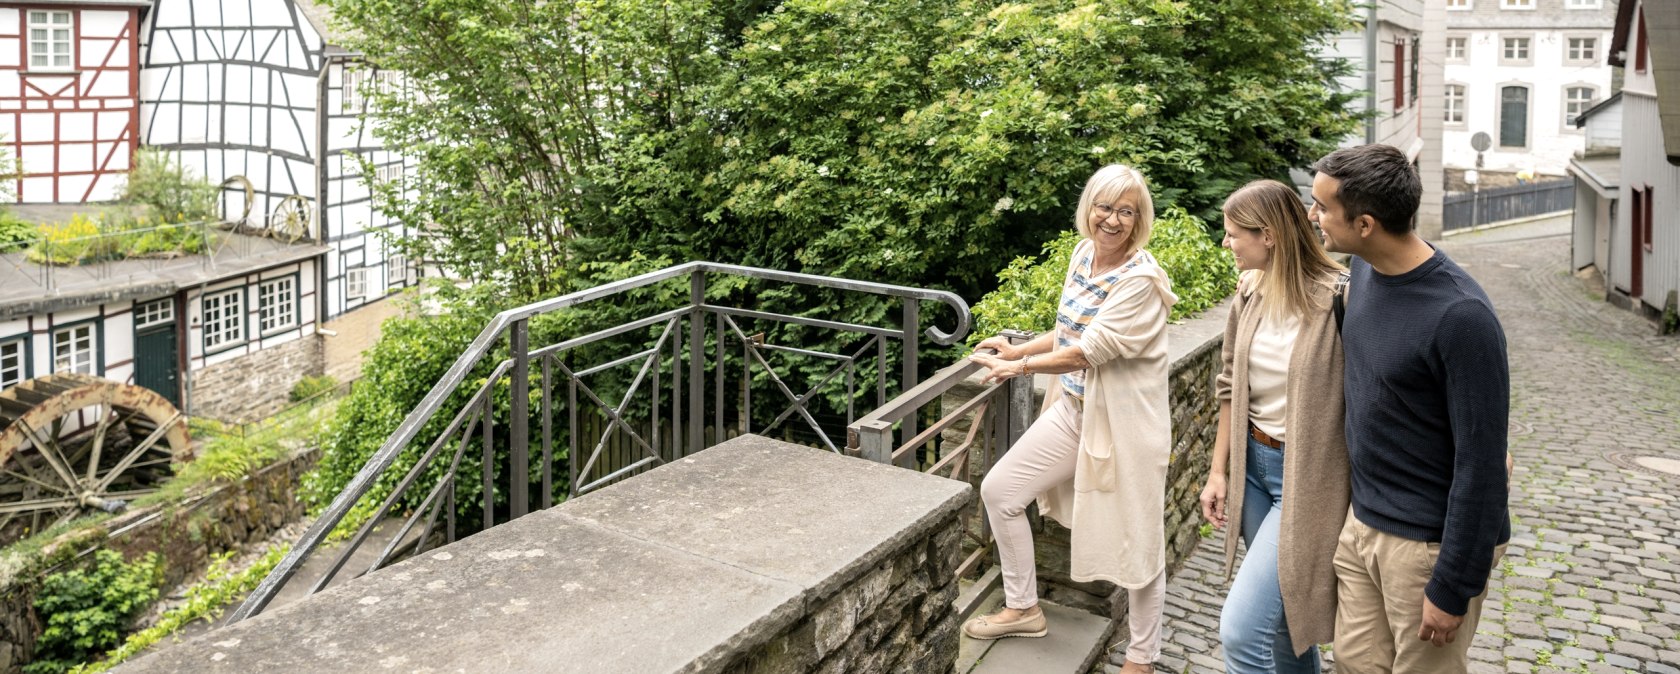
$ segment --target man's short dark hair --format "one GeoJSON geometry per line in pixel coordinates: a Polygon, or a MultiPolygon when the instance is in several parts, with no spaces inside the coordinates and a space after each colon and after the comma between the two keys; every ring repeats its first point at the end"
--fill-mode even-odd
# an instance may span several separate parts
{"type": "Polygon", "coordinates": [[[1385,144],[1368,144],[1334,151],[1317,162],[1311,168],[1339,181],[1336,198],[1346,213],[1346,218],[1351,221],[1362,215],[1371,215],[1388,232],[1400,236],[1413,230],[1412,220],[1420,204],[1422,192],[1421,181],[1415,169],[1400,150],[1385,144]]]}

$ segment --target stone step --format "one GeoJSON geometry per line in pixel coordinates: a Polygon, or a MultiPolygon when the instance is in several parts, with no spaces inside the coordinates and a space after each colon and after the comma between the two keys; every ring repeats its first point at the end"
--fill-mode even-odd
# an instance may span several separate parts
{"type": "MultiPolygon", "coordinates": [[[[1049,626],[1049,634],[1041,638],[1009,638],[987,641],[962,637],[955,669],[956,674],[1021,674],[1027,672],[1049,674],[1085,674],[1099,661],[1115,627],[1111,619],[1041,600],[1040,605],[1046,613],[1049,626]]],[[[975,615],[984,615],[995,611],[1002,605],[1003,595],[1001,587],[994,587],[975,607],[975,615]]],[[[984,578],[979,586],[991,585],[984,578]]]]}

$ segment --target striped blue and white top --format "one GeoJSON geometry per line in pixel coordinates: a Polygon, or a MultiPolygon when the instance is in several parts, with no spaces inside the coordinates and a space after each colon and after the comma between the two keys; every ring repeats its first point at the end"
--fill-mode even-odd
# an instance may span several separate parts
{"type": "MultiPolygon", "coordinates": [[[[1116,284],[1131,270],[1146,262],[1153,263],[1153,257],[1146,251],[1140,251],[1124,264],[1107,272],[1099,277],[1094,275],[1091,267],[1094,256],[1094,245],[1087,239],[1076,247],[1059,304],[1056,329],[1056,344],[1058,349],[1079,345],[1083,334],[1116,284]]],[[[1085,370],[1080,370],[1060,375],[1060,381],[1065,392],[1083,401],[1085,390],[1085,370]]]]}

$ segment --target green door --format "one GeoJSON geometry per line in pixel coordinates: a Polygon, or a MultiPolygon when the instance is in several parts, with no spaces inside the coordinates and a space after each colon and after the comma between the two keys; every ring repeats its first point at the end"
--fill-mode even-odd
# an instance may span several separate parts
{"type": "Polygon", "coordinates": [[[135,351],[135,383],[158,393],[179,408],[179,388],[177,340],[174,322],[154,325],[136,332],[135,351]]]}

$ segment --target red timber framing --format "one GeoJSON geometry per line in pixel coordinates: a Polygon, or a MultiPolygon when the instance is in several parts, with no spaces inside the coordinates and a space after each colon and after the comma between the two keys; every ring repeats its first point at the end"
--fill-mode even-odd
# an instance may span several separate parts
{"type": "Polygon", "coordinates": [[[18,201],[67,203],[112,199],[139,145],[139,114],[140,60],[139,51],[140,7],[119,5],[15,4],[0,5],[0,13],[14,13],[16,33],[0,28],[0,45],[15,46],[18,56],[0,62],[0,78],[15,80],[0,87],[0,130],[13,157],[19,159],[23,169],[13,185],[18,201]],[[72,28],[72,65],[69,70],[30,68],[28,13],[32,11],[70,12],[72,28]],[[122,17],[114,37],[109,30],[89,30],[90,19],[115,28],[114,17],[122,17]]]}

